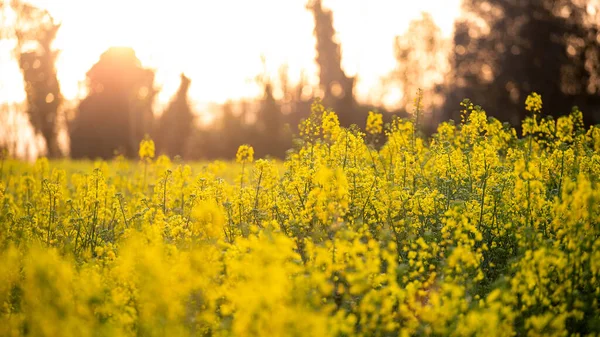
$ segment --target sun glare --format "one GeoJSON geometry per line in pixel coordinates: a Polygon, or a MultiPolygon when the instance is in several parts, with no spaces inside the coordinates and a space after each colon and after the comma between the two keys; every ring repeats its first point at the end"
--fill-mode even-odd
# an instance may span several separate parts
{"type": "MultiPolygon", "coordinates": [[[[62,92],[67,99],[76,99],[85,95],[85,74],[105,50],[112,46],[131,46],[144,66],[155,69],[157,86],[161,89],[157,101],[166,103],[179,86],[179,74],[183,72],[193,80],[189,96],[196,102],[223,102],[229,99],[258,96],[261,90],[253,80],[265,70],[276,80],[278,68],[286,63],[291,81],[297,82],[304,73],[312,84],[318,83],[314,54],[313,17],[305,8],[306,0],[258,0],[254,1],[230,0],[213,1],[165,0],[146,1],[140,0],[71,1],[31,0],[34,5],[47,9],[62,24],[54,44],[61,52],[57,65],[62,92]],[[266,65],[262,64],[261,57],[265,57],[266,65]]],[[[411,18],[417,17],[421,11],[430,11],[447,36],[451,34],[453,21],[458,13],[458,1],[425,0],[417,3],[402,1],[325,0],[324,5],[334,10],[334,22],[342,47],[344,67],[349,75],[358,75],[357,98],[368,101],[381,78],[394,67],[393,38],[405,30],[411,18]]],[[[0,89],[0,98],[16,101],[24,99],[22,89],[9,88],[5,83],[0,89]]],[[[0,62],[6,82],[10,78],[19,79],[20,75],[17,65],[7,66],[8,60],[3,57],[0,62]]]]}

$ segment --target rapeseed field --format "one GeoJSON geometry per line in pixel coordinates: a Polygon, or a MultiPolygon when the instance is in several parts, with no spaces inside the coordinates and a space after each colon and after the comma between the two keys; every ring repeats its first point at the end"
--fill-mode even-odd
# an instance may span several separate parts
{"type": "Polygon", "coordinates": [[[600,325],[600,127],[585,128],[580,110],[555,120],[544,115],[541,96],[532,93],[524,103],[529,116],[522,122],[522,133],[487,116],[483,109],[465,99],[461,121],[441,124],[432,138],[420,134],[421,108],[416,104],[414,118],[384,124],[381,114],[369,113],[364,134],[357,128],[341,128],[335,113],[314,102],[311,116],[299,125],[299,135],[284,162],[255,158],[252,145],[240,145],[235,163],[187,163],[155,154],[154,143],[148,138],[140,144],[138,162],[120,158],[90,163],[39,159],[33,164],[3,158],[0,165],[0,336],[565,336],[599,336],[600,325]]]}

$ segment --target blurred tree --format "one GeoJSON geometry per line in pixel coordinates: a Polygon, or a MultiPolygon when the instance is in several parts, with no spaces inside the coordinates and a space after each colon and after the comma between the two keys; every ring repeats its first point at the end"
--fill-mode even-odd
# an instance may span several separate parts
{"type": "Polygon", "coordinates": [[[13,28],[17,43],[15,51],[23,77],[25,88],[28,114],[30,122],[36,133],[41,134],[46,142],[46,155],[53,158],[62,156],[58,140],[58,129],[59,109],[63,101],[57,76],[55,64],[59,52],[52,49],[52,44],[61,25],[56,23],[50,14],[46,11],[20,1],[12,0],[11,7],[17,16],[13,28]]]}
{"type": "Polygon", "coordinates": [[[181,80],[179,88],[177,92],[160,119],[158,127],[157,142],[160,151],[170,156],[171,158],[177,155],[183,156],[186,152],[186,147],[192,131],[194,127],[194,115],[190,107],[188,99],[188,90],[192,81],[183,74],[181,74],[181,80]]]}
{"type": "Polygon", "coordinates": [[[273,87],[271,83],[267,81],[264,85],[264,92],[257,115],[257,120],[258,142],[255,146],[256,155],[259,157],[267,155],[272,155],[282,157],[284,152],[286,149],[282,147],[283,141],[282,137],[283,131],[283,119],[280,105],[275,99],[273,93],[273,87]]]}
{"type": "MultiPolygon", "coordinates": [[[[274,87],[268,71],[266,58],[262,54],[261,59],[263,70],[255,79],[256,83],[263,89],[263,96],[257,102],[257,107],[255,113],[256,118],[251,130],[252,142],[255,152],[258,157],[262,157],[269,155],[282,156],[283,149],[281,149],[281,137],[283,129],[283,117],[280,102],[274,98],[274,87]]],[[[283,100],[285,100],[285,96],[288,89],[288,79],[287,68],[284,66],[279,69],[278,73],[280,82],[279,83],[283,100]]]]}
{"type": "Polygon", "coordinates": [[[465,16],[456,23],[454,39],[454,55],[452,62],[451,88],[445,109],[452,118],[458,118],[459,102],[465,97],[484,106],[490,114],[517,125],[524,116],[523,101],[532,90],[541,94],[545,105],[552,108],[545,109],[545,113],[562,114],[570,112],[572,106],[577,105],[583,110],[588,122],[600,122],[600,37],[598,30],[600,19],[598,5],[588,0],[466,0],[462,3],[465,16]]]}
{"type": "Polygon", "coordinates": [[[273,85],[269,82],[264,83],[264,92],[257,115],[257,122],[258,130],[267,134],[271,137],[277,137],[282,127],[282,120],[281,111],[278,103],[275,99],[273,93],[273,85]]]}
{"type": "Polygon", "coordinates": [[[87,82],[89,94],[80,104],[75,117],[71,125],[71,156],[75,158],[85,157],[90,158],[108,158],[113,157],[116,151],[129,157],[136,157],[139,142],[145,135],[151,132],[154,118],[152,110],[153,101],[157,91],[154,86],[154,70],[143,68],[133,49],[122,47],[112,47],[102,54],[99,61],[87,72],[87,82]]]}
{"type": "Polygon", "coordinates": [[[17,156],[19,145],[22,145],[23,141],[23,135],[26,134],[23,130],[23,127],[20,122],[24,118],[28,118],[23,114],[19,113],[22,108],[20,107],[18,103],[12,103],[2,102],[0,105],[0,156],[3,150],[6,150],[7,154],[13,156],[17,156]]]}
{"type": "Polygon", "coordinates": [[[313,14],[315,24],[314,33],[316,40],[316,61],[319,67],[320,87],[324,92],[323,101],[326,106],[331,107],[338,113],[341,124],[347,126],[362,123],[365,117],[356,113],[356,104],[353,91],[354,90],[355,78],[347,76],[342,68],[341,61],[341,49],[339,44],[335,40],[335,30],[333,26],[333,13],[328,9],[323,9],[321,0],[310,0],[307,7],[313,14]]]}
{"type": "Polygon", "coordinates": [[[222,114],[220,122],[220,130],[216,131],[222,135],[219,140],[214,140],[212,148],[220,147],[222,149],[213,155],[215,157],[230,157],[234,155],[238,145],[252,141],[248,135],[248,126],[246,121],[248,108],[246,104],[238,104],[236,112],[236,104],[230,100],[221,106],[222,114]]]}
{"type": "Polygon", "coordinates": [[[411,111],[415,96],[419,88],[423,90],[422,106],[425,112],[430,112],[444,101],[436,87],[443,82],[449,67],[447,50],[448,41],[443,38],[440,28],[435,23],[432,16],[428,13],[422,13],[421,17],[410,22],[409,27],[405,34],[396,37],[394,45],[396,62],[396,69],[392,72],[390,80],[393,84],[398,86],[402,94],[400,105],[405,111],[411,111]]]}

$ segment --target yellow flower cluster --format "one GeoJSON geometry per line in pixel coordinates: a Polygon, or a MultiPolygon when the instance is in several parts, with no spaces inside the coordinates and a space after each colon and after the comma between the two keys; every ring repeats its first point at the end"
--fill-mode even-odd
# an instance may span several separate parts
{"type": "Polygon", "coordinates": [[[542,100],[541,95],[537,94],[538,93],[533,92],[526,98],[525,107],[526,105],[526,110],[533,113],[538,113],[541,111],[542,107],[542,100]]]}
{"type": "Polygon", "coordinates": [[[533,94],[527,100],[527,110],[535,112],[523,122],[523,138],[518,138],[515,130],[488,116],[482,108],[465,100],[462,122],[441,124],[430,139],[418,135],[418,119],[395,119],[383,131],[381,114],[369,114],[366,133],[340,127],[336,114],[315,101],[311,116],[302,122],[300,137],[284,162],[255,158],[250,145],[241,145],[233,162],[175,164],[163,155],[154,160],[154,143],[148,139],[141,142],[139,163],[118,157],[111,161],[81,162],[38,160],[34,165],[4,158],[0,170],[0,336],[567,336],[599,336],[600,326],[600,128],[584,129],[582,113],[576,109],[569,115],[555,120],[541,116],[541,96],[533,94]],[[385,142],[375,149],[367,139],[377,133],[385,142]]]}
{"type": "Polygon", "coordinates": [[[140,144],[139,152],[139,156],[141,160],[149,159],[153,159],[155,156],[155,145],[152,139],[147,138],[143,140],[142,140],[140,144]]]}
{"type": "Polygon", "coordinates": [[[367,118],[366,125],[366,132],[369,134],[378,134],[382,132],[383,127],[383,123],[382,114],[373,112],[374,111],[370,111],[367,118]]]}
{"type": "Polygon", "coordinates": [[[238,149],[237,153],[236,154],[236,161],[239,163],[252,163],[254,159],[254,148],[248,145],[241,145],[238,149]]]}

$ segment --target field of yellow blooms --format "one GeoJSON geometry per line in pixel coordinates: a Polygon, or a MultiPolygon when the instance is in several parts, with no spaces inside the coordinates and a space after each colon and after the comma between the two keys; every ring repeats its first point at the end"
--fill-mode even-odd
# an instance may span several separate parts
{"type": "Polygon", "coordinates": [[[312,115],[300,125],[300,134],[284,163],[254,158],[252,146],[241,145],[235,163],[186,164],[155,156],[152,140],[142,141],[137,162],[116,158],[110,162],[82,163],[40,159],[33,165],[4,158],[0,165],[0,336],[567,336],[600,335],[600,127],[584,128],[580,110],[555,120],[543,116],[541,96],[532,93],[524,104],[529,116],[522,124],[523,135],[487,116],[481,108],[465,100],[462,122],[441,124],[433,137],[425,138],[419,134],[419,105],[412,120],[396,120],[384,126],[381,114],[370,113],[365,134],[355,128],[340,128],[336,114],[315,102],[312,115]]]}

